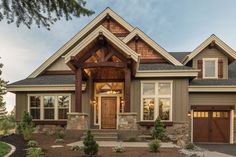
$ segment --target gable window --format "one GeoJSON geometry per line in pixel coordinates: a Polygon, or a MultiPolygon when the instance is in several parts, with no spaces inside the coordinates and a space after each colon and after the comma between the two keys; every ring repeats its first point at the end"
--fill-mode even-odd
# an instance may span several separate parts
{"type": "Polygon", "coordinates": [[[218,78],[218,58],[203,58],[203,78],[218,78]]]}
{"type": "Polygon", "coordinates": [[[63,120],[67,119],[67,113],[70,112],[70,95],[66,94],[58,94],[60,95],[54,94],[47,94],[49,95],[41,94],[37,94],[35,95],[29,95],[28,98],[29,102],[28,106],[28,110],[34,120],[63,120]]]}
{"type": "Polygon", "coordinates": [[[144,121],[154,121],[159,115],[162,121],[171,121],[172,105],[172,81],[143,81],[141,84],[141,120],[144,121]]]}

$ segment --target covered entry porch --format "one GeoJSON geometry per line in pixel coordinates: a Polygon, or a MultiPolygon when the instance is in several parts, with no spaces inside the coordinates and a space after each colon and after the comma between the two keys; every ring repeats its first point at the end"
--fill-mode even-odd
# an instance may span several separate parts
{"type": "Polygon", "coordinates": [[[136,114],[131,112],[130,94],[131,78],[135,74],[138,58],[138,56],[134,56],[135,52],[123,43],[112,42],[112,39],[108,36],[109,32],[104,32],[100,31],[91,42],[87,42],[78,49],[68,56],[65,56],[66,63],[75,73],[76,78],[75,85],[75,112],[68,114],[67,128],[72,129],[84,130],[89,129],[130,129],[136,129],[136,114]],[[85,95],[82,91],[82,84],[86,84],[85,95]],[[83,99],[87,99],[89,100],[85,105],[83,99]],[[133,118],[132,122],[129,120],[133,118]],[[87,110],[83,108],[89,108],[87,110]]]}

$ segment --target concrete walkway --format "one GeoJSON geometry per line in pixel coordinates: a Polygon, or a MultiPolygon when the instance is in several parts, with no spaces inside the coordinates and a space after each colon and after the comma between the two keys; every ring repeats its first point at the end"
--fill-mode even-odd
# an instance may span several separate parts
{"type": "MultiPolygon", "coordinates": [[[[105,147],[111,147],[120,146],[120,145],[124,147],[148,147],[148,142],[125,142],[109,141],[98,141],[96,142],[100,145],[98,146],[105,147]]],[[[172,143],[161,143],[161,147],[164,148],[176,148],[177,146],[172,143]]],[[[76,145],[83,146],[83,141],[77,141],[79,142],[75,142],[73,143],[67,144],[67,146],[71,146],[76,145]]]]}
{"type": "Polygon", "coordinates": [[[236,157],[234,156],[222,153],[209,151],[206,151],[202,154],[204,154],[203,157],[236,157]]]}

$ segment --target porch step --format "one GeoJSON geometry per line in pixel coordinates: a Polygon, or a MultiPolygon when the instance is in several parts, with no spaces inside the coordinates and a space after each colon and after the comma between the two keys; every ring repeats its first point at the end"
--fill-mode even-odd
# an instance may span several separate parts
{"type": "MultiPolygon", "coordinates": [[[[116,131],[108,132],[110,131],[101,130],[103,131],[99,130],[93,130],[93,131],[91,130],[92,135],[93,135],[95,140],[98,141],[117,141],[118,139],[118,134],[116,131]]],[[[81,140],[85,140],[84,139],[86,136],[86,132],[84,132],[82,138],[81,136],[81,140]]]]}

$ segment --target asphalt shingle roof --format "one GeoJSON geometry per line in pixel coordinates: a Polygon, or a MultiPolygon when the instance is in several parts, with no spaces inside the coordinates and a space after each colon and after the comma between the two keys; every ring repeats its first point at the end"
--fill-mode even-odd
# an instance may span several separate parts
{"type": "Polygon", "coordinates": [[[44,76],[40,76],[35,78],[28,78],[15,82],[9,85],[50,85],[67,84],[74,84],[75,82],[75,76],[73,75],[42,75],[44,76]]]}
{"type": "Polygon", "coordinates": [[[139,69],[140,71],[145,70],[190,70],[193,68],[186,66],[176,66],[169,64],[160,64],[154,63],[156,64],[141,64],[139,65],[139,69]]]}

